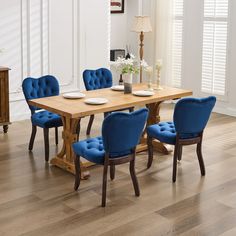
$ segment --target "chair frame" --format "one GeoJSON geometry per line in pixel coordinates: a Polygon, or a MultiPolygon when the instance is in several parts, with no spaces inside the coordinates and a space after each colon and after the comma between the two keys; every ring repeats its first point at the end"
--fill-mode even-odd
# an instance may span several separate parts
{"type": "MultiPolygon", "coordinates": [[[[197,137],[193,138],[185,139],[181,139],[178,133],[176,135],[176,141],[174,150],[173,161],[173,165],[172,180],[175,184],[176,180],[177,168],[177,163],[178,159],[180,162],[182,158],[182,150],[183,146],[197,144],[196,151],[199,163],[201,175],[204,176],[206,174],[204,162],[202,152],[202,148],[203,130],[197,137]]],[[[148,136],[147,140],[148,148],[148,159],[147,168],[150,168],[152,164],[153,160],[153,144],[152,142],[154,138],[152,138],[148,136]]]]}
{"type": "MultiPolygon", "coordinates": [[[[137,197],[140,196],[140,191],[138,181],[136,175],[135,168],[136,148],[136,147],[131,150],[131,154],[128,155],[123,157],[114,158],[110,158],[110,156],[108,152],[105,153],[104,164],[103,173],[102,194],[102,202],[101,206],[104,207],[106,206],[106,200],[107,184],[107,180],[108,166],[110,166],[110,179],[114,181],[115,175],[115,166],[118,165],[130,162],[130,164],[129,169],[134,189],[135,194],[137,197]]],[[[81,175],[80,156],[77,155],[75,159],[75,179],[74,190],[77,191],[80,185],[81,175]]]]}

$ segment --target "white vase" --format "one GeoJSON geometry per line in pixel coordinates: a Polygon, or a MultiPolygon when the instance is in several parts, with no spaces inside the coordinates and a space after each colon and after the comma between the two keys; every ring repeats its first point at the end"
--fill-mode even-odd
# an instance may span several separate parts
{"type": "Polygon", "coordinates": [[[132,93],[132,86],[133,74],[131,73],[125,73],[127,74],[123,74],[124,88],[124,93],[127,94],[132,93]]]}

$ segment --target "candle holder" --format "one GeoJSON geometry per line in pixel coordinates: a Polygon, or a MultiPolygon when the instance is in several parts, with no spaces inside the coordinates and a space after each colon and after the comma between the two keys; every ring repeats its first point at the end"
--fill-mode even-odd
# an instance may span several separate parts
{"type": "Polygon", "coordinates": [[[152,81],[153,67],[151,66],[147,66],[143,68],[145,69],[144,70],[147,74],[148,81],[147,84],[147,90],[149,91],[153,91],[152,85],[152,81]]]}
{"type": "Polygon", "coordinates": [[[160,80],[162,65],[162,61],[163,60],[159,59],[156,64],[157,75],[157,79],[156,86],[158,86],[154,89],[158,90],[162,90],[163,89],[160,85],[160,80]]]}
{"type": "Polygon", "coordinates": [[[156,90],[162,90],[163,89],[160,85],[160,78],[161,70],[159,69],[157,69],[157,80],[156,87],[157,85],[156,90]]]}

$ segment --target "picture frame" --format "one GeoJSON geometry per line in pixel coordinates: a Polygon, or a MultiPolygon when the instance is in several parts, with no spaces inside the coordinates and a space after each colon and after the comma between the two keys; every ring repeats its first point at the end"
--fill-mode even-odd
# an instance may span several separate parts
{"type": "Polygon", "coordinates": [[[124,13],[124,0],[110,0],[110,7],[112,15],[114,13],[124,13]]]}

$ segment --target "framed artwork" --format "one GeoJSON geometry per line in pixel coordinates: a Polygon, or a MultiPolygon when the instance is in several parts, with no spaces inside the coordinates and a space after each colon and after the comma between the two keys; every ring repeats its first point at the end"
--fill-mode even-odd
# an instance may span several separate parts
{"type": "Polygon", "coordinates": [[[110,0],[110,3],[111,13],[124,13],[124,0],[110,0]]]}

